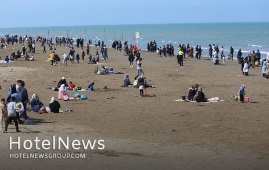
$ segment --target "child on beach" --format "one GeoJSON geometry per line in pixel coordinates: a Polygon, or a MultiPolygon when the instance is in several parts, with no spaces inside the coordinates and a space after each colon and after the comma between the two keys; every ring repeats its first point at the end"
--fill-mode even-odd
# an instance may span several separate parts
{"type": "Polygon", "coordinates": [[[142,84],[139,85],[140,97],[143,97],[144,85],[142,84]]]}
{"type": "Polygon", "coordinates": [[[223,54],[223,58],[222,58],[224,66],[226,63],[226,58],[223,54]]]}
{"type": "Polygon", "coordinates": [[[1,99],[0,108],[0,112],[2,113],[1,120],[1,127],[5,126],[4,125],[4,123],[6,120],[7,107],[5,101],[5,99],[3,98],[1,99]]]}
{"type": "Polygon", "coordinates": [[[21,132],[18,127],[18,123],[17,119],[16,108],[15,98],[13,97],[11,97],[9,104],[8,102],[7,111],[7,118],[5,126],[5,130],[4,133],[7,133],[8,124],[11,123],[12,119],[15,122],[16,132],[21,132]]]}
{"type": "Polygon", "coordinates": [[[244,103],[244,98],[245,92],[244,88],[245,90],[245,86],[246,85],[242,84],[238,92],[238,96],[240,97],[240,102],[243,103],[244,103]]]}

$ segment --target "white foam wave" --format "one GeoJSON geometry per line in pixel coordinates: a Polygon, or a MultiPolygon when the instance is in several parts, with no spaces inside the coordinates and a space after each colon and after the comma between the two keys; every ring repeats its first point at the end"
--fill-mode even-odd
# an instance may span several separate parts
{"type": "Polygon", "coordinates": [[[261,48],[262,46],[263,45],[250,44],[247,45],[251,47],[256,47],[261,48]]]}

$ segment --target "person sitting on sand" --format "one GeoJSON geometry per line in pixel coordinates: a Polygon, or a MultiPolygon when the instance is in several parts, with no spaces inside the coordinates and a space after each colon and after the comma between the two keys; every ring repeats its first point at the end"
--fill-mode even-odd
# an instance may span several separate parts
{"type": "Polygon", "coordinates": [[[60,88],[62,84],[66,85],[67,83],[65,77],[62,77],[59,81],[57,87],[60,88]]]}
{"type": "Polygon", "coordinates": [[[156,88],[158,86],[150,85],[149,85],[147,80],[146,77],[142,77],[144,78],[144,87],[147,88],[156,88]]]}
{"type": "Polygon", "coordinates": [[[37,94],[33,94],[30,102],[32,112],[33,111],[34,112],[38,112],[41,108],[42,107],[44,106],[42,102],[39,100],[39,96],[37,94]]]}
{"type": "Polygon", "coordinates": [[[137,75],[134,79],[133,86],[134,88],[138,88],[138,84],[137,75]]]}
{"type": "Polygon", "coordinates": [[[96,64],[96,57],[94,56],[95,57],[89,56],[89,60],[88,64],[96,64]]]}
{"type": "Polygon", "coordinates": [[[69,83],[68,89],[73,90],[75,88],[75,84],[71,83],[73,82],[71,80],[69,83]]]}
{"type": "Polygon", "coordinates": [[[107,67],[103,66],[102,65],[101,74],[109,74],[109,71],[107,67]]]}
{"type": "Polygon", "coordinates": [[[205,95],[202,91],[202,86],[201,88],[199,85],[198,90],[195,95],[193,99],[194,100],[197,102],[207,102],[208,101],[206,97],[205,96],[205,95]]]}
{"type": "Polygon", "coordinates": [[[189,89],[188,96],[188,100],[193,100],[195,95],[197,91],[196,92],[195,86],[191,86],[193,87],[189,89]]]}
{"type": "Polygon", "coordinates": [[[69,100],[69,96],[68,95],[66,92],[65,88],[65,84],[62,84],[59,89],[58,94],[58,99],[61,100],[69,100]]]}
{"type": "Polygon", "coordinates": [[[127,87],[132,86],[132,85],[129,79],[129,75],[127,73],[124,80],[124,87],[127,87]]]}
{"type": "Polygon", "coordinates": [[[49,105],[50,111],[53,113],[59,113],[59,110],[61,106],[60,106],[59,102],[58,102],[56,97],[52,97],[49,105]]]}

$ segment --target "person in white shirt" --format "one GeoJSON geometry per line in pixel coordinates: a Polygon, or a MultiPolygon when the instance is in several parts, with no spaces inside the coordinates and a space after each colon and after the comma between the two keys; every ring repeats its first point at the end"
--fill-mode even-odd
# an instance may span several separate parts
{"type": "Polygon", "coordinates": [[[64,54],[62,55],[63,59],[63,65],[67,66],[67,62],[68,58],[66,54],[64,54]]]}

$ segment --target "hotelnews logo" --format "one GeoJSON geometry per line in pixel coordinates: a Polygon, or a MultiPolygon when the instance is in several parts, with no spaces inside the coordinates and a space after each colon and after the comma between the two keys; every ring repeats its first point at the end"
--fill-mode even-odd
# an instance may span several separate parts
{"type": "Polygon", "coordinates": [[[10,158],[13,159],[20,159],[18,158],[27,159],[50,159],[61,158],[63,159],[68,158],[75,159],[86,158],[86,157],[85,153],[80,153],[78,152],[80,151],[97,150],[104,150],[105,148],[105,143],[103,139],[97,140],[77,140],[79,139],[72,140],[68,137],[65,138],[53,136],[51,140],[46,139],[42,140],[37,137],[33,140],[27,139],[22,141],[20,137],[14,138],[10,137],[9,145],[9,149],[18,151],[19,150],[29,151],[34,150],[38,150],[34,153],[10,153],[10,158]],[[54,151],[54,153],[39,153],[38,151],[50,151],[54,151]],[[73,150],[78,151],[77,153],[70,153],[70,150],[73,150]]]}

